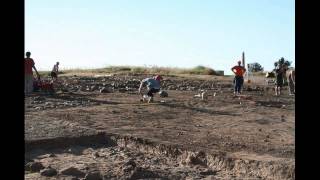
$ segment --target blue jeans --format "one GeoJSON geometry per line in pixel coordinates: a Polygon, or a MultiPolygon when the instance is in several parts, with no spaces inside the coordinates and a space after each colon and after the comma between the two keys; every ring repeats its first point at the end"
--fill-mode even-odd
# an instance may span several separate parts
{"type": "Polygon", "coordinates": [[[234,92],[236,92],[240,93],[241,91],[241,89],[243,85],[244,80],[242,76],[235,76],[234,81],[235,87],[234,92]]]}

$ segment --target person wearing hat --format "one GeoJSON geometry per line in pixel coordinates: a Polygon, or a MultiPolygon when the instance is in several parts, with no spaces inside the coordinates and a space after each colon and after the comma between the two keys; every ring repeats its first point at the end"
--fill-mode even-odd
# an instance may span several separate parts
{"type": "Polygon", "coordinates": [[[153,102],[153,94],[159,92],[160,90],[160,82],[162,79],[163,78],[159,75],[157,75],[152,78],[147,78],[142,80],[138,91],[140,92],[138,93],[142,95],[141,90],[145,84],[148,90],[148,91],[146,95],[143,95],[143,99],[141,99],[142,102],[146,98],[148,99],[148,103],[153,102]]]}
{"type": "Polygon", "coordinates": [[[53,80],[57,80],[58,76],[59,68],[59,62],[56,62],[56,63],[53,68],[51,72],[52,81],[53,80]]]}
{"type": "Polygon", "coordinates": [[[33,86],[34,82],[33,73],[32,69],[34,69],[37,75],[38,79],[40,79],[40,76],[35,66],[34,60],[31,57],[30,59],[31,54],[30,52],[26,52],[26,56],[24,64],[25,64],[25,94],[29,94],[29,93],[33,92],[33,86]]]}
{"type": "Polygon", "coordinates": [[[245,74],[246,70],[242,65],[241,67],[241,61],[238,61],[238,65],[231,68],[232,71],[235,75],[234,82],[235,86],[234,89],[234,93],[235,95],[240,94],[241,94],[241,89],[243,85],[244,80],[243,75],[245,74]]]}

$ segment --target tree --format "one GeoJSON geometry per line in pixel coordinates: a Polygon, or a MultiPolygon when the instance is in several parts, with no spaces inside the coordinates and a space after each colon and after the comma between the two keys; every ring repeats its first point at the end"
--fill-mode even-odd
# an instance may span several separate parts
{"type": "Polygon", "coordinates": [[[290,67],[292,62],[287,60],[282,57],[281,58],[273,64],[275,65],[273,66],[277,67],[278,65],[283,66],[290,67]]]}
{"type": "Polygon", "coordinates": [[[252,72],[260,72],[264,70],[264,68],[258,63],[257,62],[249,64],[249,71],[252,72]]]}

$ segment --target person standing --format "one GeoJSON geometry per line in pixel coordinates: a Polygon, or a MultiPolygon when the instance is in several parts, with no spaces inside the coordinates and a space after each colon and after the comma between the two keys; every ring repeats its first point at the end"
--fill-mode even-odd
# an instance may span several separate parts
{"type": "Polygon", "coordinates": [[[275,88],[275,95],[277,96],[281,95],[281,91],[284,83],[284,78],[283,78],[285,74],[285,70],[283,65],[279,63],[274,70],[276,75],[275,88]]]}
{"type": "Polygon", "coordinates": [[[59,62],[56,62],[56,63],[53,68],[51,72],[51,76],[52,80],[57,80],[58,76],[59,68],[59,62]]]}
{"type": "Polygon", "coordinates": [[[238,61],[238,65],[231,68],[232,72],[235,74],[234,83],[235,84],[234,89],[234,95],[242,94],[241,93],[241,89],[243,85],[244,81],[244,78],[243,77],[246,71],[246,69],[242,66],[241,65],[241,61],[238,61]]]}
{"type": "Polygon", "coordinates": [[[31,54],[30,52],[26,52],[25,65],[25,94],[29,94],[29,93],[33,92],[33,73],[32,69],[34,69],[36,73],[39,80],[40,80],[40,76],[35,66],[34,60],[31,57],[30,59],[31,54]]]}

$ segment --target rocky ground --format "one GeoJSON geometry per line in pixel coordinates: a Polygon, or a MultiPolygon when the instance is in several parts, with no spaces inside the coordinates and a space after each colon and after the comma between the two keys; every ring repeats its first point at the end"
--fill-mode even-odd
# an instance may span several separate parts
{"type": "Polygon", "coordinates": [[[200,164],[189,161],[181,161],[181,162],[171,159],[164,155],[159,155],[155,156],[149,153],[144,153],[137,151],[133,151],[119,146],[113,147],[96,147],[74,146],[67,149],[53,149],[50,151],[34,151],[28,155],[30,159],[26,164],[27,169],[25,179],[32,179],[82,179],[141,179],[145,178],[164,179],[197,179],[228,178],[237,177],[233,175],[213,170],[200,164]],[[30,167],[36,167],[37,163],[39,167],[33,169],[30,167]]]}
{"type": "Polygon", "coordinates": [[[67,76],[61,77],[60,82],[55,84],[56,94],[35,93],[25,98],[25,130],[26,144],[30,147],[26,152],[26,179],[66,179],[77,178],[90,179],[91,174],[98,179],[135,179],[143,178],[174,179],[223,179],[246,178],[294,179],[294,114],[295,104],[294,96],[287,95],[287,91],[281,97],[275,97],[270,86],[259,84],[246,85],[243,96],[235,98],[232,94],[232,77],[210,77],[200,78],[165,76],[161,86],[170,94],[168,98],[161,98],[157,95],[153,104],[140,103],[137,91],[141,79],[148,76],[142,75],[110,75],[97,77],[91,76],[67,76]],[[99,132],[112,133],[108,137],[116,137],[112,145],[100,142],[82,145],[83,137],[91,135],[99,132]],[[45,142],[42,146],[40,141],[49,142],[67,137],[72,140],[64,140],[51,148],[45,142]],[[30,169],[33,163],[44,166],[35,170],[30,169]],[[206,91],[204,100],[194,96],[206,91]],[[139,138],[134,141],[122,141],[127,137],[139,138]],[[71,166],[71,174],[62,173],[71,166]],[[170,147],[175,147],[175,151],[171,154],[170,147]],[[143,143],[150,140],[152,145],[143,143]],[[36,144],[31,147],[30,143],[36,144]],[[81,138],[76,140],[71,138],[81,138]]]}

